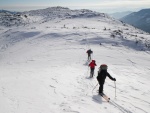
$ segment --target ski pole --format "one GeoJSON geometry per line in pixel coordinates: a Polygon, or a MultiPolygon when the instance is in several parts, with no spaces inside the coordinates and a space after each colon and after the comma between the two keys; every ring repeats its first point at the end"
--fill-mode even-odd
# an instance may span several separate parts
{"type": "Polygon", "coordinates": [[[116,97],[116,82],[114,80],[115,88],[115,99],[116,97]]]}
{"type": "Polygon", "coordinates": [[[89,65],[88,67],[87,76],[89,72],[89,65]]]}
{"type": "Polygon", "coordinates": [[[93,90],[97,87],[98,83],[97,83],[95,87],[93,88],[92,92],[93,94],[93,90]]]}

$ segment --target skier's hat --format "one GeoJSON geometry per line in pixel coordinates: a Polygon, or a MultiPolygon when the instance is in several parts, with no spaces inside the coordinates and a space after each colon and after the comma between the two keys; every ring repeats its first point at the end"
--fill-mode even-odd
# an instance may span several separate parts
{"type": "Polygon", "coordinates": [[[107,70],[108,66],[105,64],[101,64],[100,67],[101,70],[107,70]]]}

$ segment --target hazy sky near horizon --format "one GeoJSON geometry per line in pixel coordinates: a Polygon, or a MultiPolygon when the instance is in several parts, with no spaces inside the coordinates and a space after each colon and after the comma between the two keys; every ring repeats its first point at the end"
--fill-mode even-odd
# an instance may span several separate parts
{"type": "Polygon", "coordinates": [[[29,10],[38,9],[49,7],[58,6],[68,7],[72,9],[89,9],[98,11],[103,12],[111,13],[115,12],[128,11],[135,11],[146,8],[150,8],[150,0],[0,0],[0,9],[2,9],[14,11],[25,11],[29,10]]]}

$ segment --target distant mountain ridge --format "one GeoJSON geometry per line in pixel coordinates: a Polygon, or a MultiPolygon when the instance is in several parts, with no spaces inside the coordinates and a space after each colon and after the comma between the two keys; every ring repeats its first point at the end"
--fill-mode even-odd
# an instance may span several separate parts
{"type": "Polygon", "coordinates": [[[134,12],[128,11],[125,12],[118,12],[110,14],[110,16],[116,18],[116,19],[120,19],[134,12]]]}
{"type": "Polygon", "coordinates": [[[0,10],[0,13],[8,13],[15,14],[19,12],[15,12],[4,10],[0,10]]]}
{"type": "Polygon", "coordinates": [[[137,12],[132,13],[120,19],[120,20],[132,25],[138,28],[150,33],[150,9],[145,9],[141,10],[137,12]]]}

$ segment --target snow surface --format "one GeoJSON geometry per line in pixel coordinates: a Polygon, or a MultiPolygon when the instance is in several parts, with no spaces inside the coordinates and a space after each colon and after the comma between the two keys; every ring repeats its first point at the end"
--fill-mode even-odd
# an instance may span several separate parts
{"type": "Polygon", "coordinates": [[[150,113],[150,63],[149,40],[150,35],[133,27],[107,17],[98,16],[91,18],[84,17],[74,18],[56,18],[52,20],[39,15],[37,21],[34,20],[38,15],[33,15],[30,17],[30,23],[25,25],[8,27],[0,26],[0,67],[1,71],[0,76],[0,113],[75,113],[150,113]],[[99,66],[104,63],[108,65],[108,71],[112,76],[116,78],[116,98],[115,95],[115,86],[114,82],[107,78],[104,87],[104,92],[112,99],[109,103],[99,96],[97,92],[98,88],[96,79],[99,66]],[[96,60],[97,66],[95,70],[95,75],[93,78],[89,78],[90,70],[88,66],[87,56],[86,52],[90,47],[93,51],[92,58],[96,60]],[[41,23],[43,17],[46,21],[41,23]]]}

